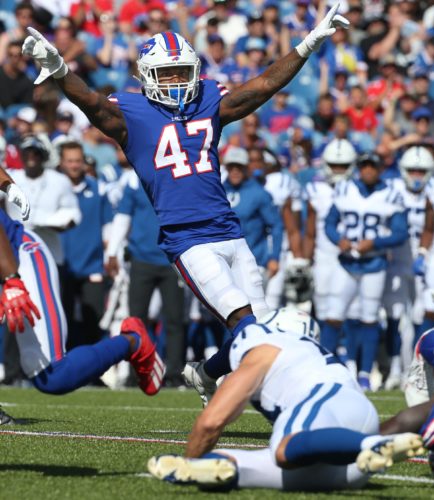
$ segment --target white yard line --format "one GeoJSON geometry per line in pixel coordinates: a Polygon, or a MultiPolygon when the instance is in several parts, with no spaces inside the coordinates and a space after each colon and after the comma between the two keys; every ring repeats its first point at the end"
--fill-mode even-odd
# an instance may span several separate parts
{"type": "MultiPolygon", "coordinates": [[[[186,440],[165,439],[119,436],[110,436],[86,434],[79,434],[64,432],[56,432],[42,431],[38,432],[34,431],[20,431],[0,429],[0,435],[10,435],[30,437],[38,437],[59,438],[91,440],[110,441],[140,442],[151,443],[170,444],[183,445],[188,444],[186,440]]],[[[219,447],[246,448],[251,448],[256,449],[265,448],[266,444],[261,445],[257,444],[222,443],[219,443],[219,447]]]]}
{"type": "Polygon", "coordinates": [[[395,481],[401,481],[417,483],[421,483],[434,484],[434,479],[427,478],[423,477],[403,476],[399,475],[394,475],[385,474],[381,475],[377,475],[373,477],[380,479],[385,479],[395,481]]]}
{"type": "MultiPolygon", "coordinates": [[[[29,407],[36,406],[34,407],[44,406],[44,408],[61,409],[80,409],[105,410],[140,411],[161,411],[198,413],[203,409],[199,407],[195,408],[171,407],[136,406],[120,406],[100,405],[96,406],[92,405],[78,405],[72,404],[68,405],[64,404],[26,403],[14,403],[0,402],[0,405],[4,407],[15,407],[24,406],[29,407]]],[[[243,412],[249,414],[260,415],[256,410],[248,409],[243,412]]]]}

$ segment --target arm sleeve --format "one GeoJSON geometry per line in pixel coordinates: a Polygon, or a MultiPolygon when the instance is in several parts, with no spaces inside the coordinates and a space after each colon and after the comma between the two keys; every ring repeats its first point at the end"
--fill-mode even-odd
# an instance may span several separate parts
{"type": "Polygon", "coordinates": [[[391,233],[389,236],[383,237],[378,237],[374,239],[374,248],[377,249],[391,248],[392,247],[398,246],[405,242],[409,238],[408,230],[407,211],[402,211],[392,215],[389,221],[389,226],[391,233]]]}
{"type": "Polygon", "coordinates": [[[338,232],[337,228],[340,221],[340,214],[335,205],[333,204],[325,220],[325,232],[330,241],[337,246],[342,237],[342,235],[338,232]]]}
{"type": "Polygon", "coordinates": [[[108,257],[116,256],[120,246],[123,240],[127,237],[131,224],[131,216],[124,214],[119,213],[115,215],[115,216],[111,225],[111,232],[110,237],[108,242],[107,253],[108,257]]]}

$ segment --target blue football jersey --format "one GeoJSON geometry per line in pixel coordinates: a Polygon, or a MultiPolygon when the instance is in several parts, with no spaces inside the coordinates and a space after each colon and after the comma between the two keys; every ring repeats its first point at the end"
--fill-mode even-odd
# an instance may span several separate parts
{"type": "Polygon", "coordinates": [[[219,106],[222,95],[221,88],[217,82],[210,80],[200,81],[199,95],[193,102],[187,105],[184,113],[187,120],[182,120],[177,111],[156,103],[137,93],[117,93],[110,96],[111,101],[117,100],[119,106],[125,117],[128,133],[128,142],[125,147],[126,156],[135,170],[154,208],[161,226],[180,224],[210,220],[217,216],[232,213],[221,182],[219,161],[217,148],[221,133],[219,114],[219,106]]]}
{"type": "Polygon", "coordinates": [[[18,250],[22,242],[23,234],[23,226],[21,223],[10,218],[3,209],[0,209],[0,223],[4,230],[10,242],[15,256],[18,261],[18,250]]]}

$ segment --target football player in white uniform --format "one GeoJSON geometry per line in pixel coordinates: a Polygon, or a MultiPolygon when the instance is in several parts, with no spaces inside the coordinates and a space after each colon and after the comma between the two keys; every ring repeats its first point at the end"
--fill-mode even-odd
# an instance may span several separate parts
{"type": "Polygon", "coordinates": [[[334,139],[328,144],[323,153],[323,176],[308,183],[305,188],[304,197],[307,203],[307,217],[305,235],[303,243],[304,258],[313,260],[313,271],[314,287],[313,300],[315,316],[321,325],[326,319],[328,310],[327,302],[330,288],[333,284],[333,264],[337,262],[340,249],[326,237],[325,230],[325,219],[333,203],[334,186],[340,181],[349,179],[353,173],[357,154],[351,143],[345,139],[334,139]]]}
{"type": "Polygon", "coordinates": [[[402,179],[395,179],[392,185],[402,193],[404,205],[407,211],[410,238],[402,245],[392,249],[387,271],[383,302],[387,315],[387,333],[386,337],[387,351],[391,359],[389,375],[385,384],[386,389],[400,388],[401,380],[401,338],[399,328],[401,318],[406,313],[415,326],[416,339],[422,324],[424,311],[423,298],[423,282],[421,277],[414,275],[412,265],[417,255],[425,218],[426,198],[425,187],[434,170],[434,160],[429,151],[421,146],[413,146],[404,153],[399,163],[402,179]]]}
{"type": "MultiPolygon", "coordinates": [[[[352,334],[356,339],[360,352],[359,382],[366,390],[370,390],[369,376],[374,362],[379,341],[378,315],[384,288],[388,249],[401,245],[408,237],[407,216],[403,203],[402,196],[397,190],[380,180],[380,158],[374,154],[364,154],[358,158],[359,179],[344,181],[336,186],[333,204],[326,218],[325,229],[327,236],[340,249],[339,260],[333,267],[333,285],[330,289],[328,305],[328,316],[321,333],[321,343],[332,352],[336,350],[340,328],[347,315],[348,306],[357,296],[360,301],[360,323],[352,334]]],[[[355,351],[349,354],[353,362],[357,359],[355,351]]]]}
{"type": "Polygon", "coordinates": [[[294,322],[289,312],[278,313],[265,318],[265,323],[247,326],[232,344],[230,359],[233,372],[222,384],[207,407],[197,418],[186,448],[185,457],[170,455],[151,458],[148,463],[149,470],[155,477],[175,482],[195,482],[202,485],[233,487],[264,487],[286,490],[320,490],[358,488],[366,484],[370,472],[382,470],[397,461],[420,452],[422,440],[419,435],[408,433],[385,437],[379,434],[379,419],[375,408],[362,392],[348,370],[329,352],[309,336],[300,334],[310,331],[310,320],[303,320],[296,311],[294,322]],[[230,450],[213,450],[226,425],[238,418],[249,401],[273,424],[269,448],[256,451],[230,450]]]}
{"type": "MultiPolygon", "coordinates": [[[[434,245],[432,245],[434,230],[434,179],[430,178],[425,188],[427,198],[426,203],[426,208],[425,223],[420,241],[420,245],[417,251],[418,255],[414,262],[413,267],[415,274],[424,277],[425,286],[424,297],[424,302],[425,314],[423,324],[418,333],[425,331],[434,327],[434,245]]],[[[419,148],[419,155],[425,159],[424,163],[430,164],[433,160],[428,151],[423,148],[419,148]]],[[[421,177],[428,174],[422,169],[419,174],[421,177]]]]}
{"type": "MultiPolygon", "coordinates": [[[[287,268],[294,268],[302,270],[306,269],[308,264],[307,260],[302,258],[301,233],[301,212],[302,208],[301,199],[301,187],[295,177],[282,171],[281,166],[277,158],[266,150],[263,155],[265,167],[264,169],[265,179],[264,187],[271,195],[274,203],[281,211],[284,224],[285,233],[282,242],[282,248],[278,272],[265,282],[265,294],[267,305],[272,309],[278,309],[282,304],[286,273],[287,268]]],[[[253,152],[249,151],[250,157],[253,152]]]]}

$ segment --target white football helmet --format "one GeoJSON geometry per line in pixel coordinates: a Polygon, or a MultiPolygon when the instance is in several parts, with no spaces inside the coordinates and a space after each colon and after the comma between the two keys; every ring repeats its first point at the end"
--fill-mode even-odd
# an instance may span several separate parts
{"type": "Polygon", "coordinates": [[[259,319],[259,323],[276,328],[280,331],[299,336],[308,336],[319,342],[320,330],[318,323],[308,314],[292,307],[284,307],[279,309],[272,311],[259,319]]]}
{"type": "Polygon", "coordinates": [[[421,191],[424,187],[433,173],[434,169],[434,160],[428,149],[420,146],[414,146],[406,150],[399,162],[399,168],[404,181],[408,189],[415,192],[421,191]],[[413,176],[411,171],[417,171],[424,171],[424,175],[413,176]]]}
{"type": "Polygon", "coordinates": [[[143,45],[137,63],[143,90],[146,96],[150,99],[172,108],[179,108],[182,112],[184,105],[196,99],[199,89],[200,61],[195,51],[187,40],[175,32],[168,31],[155,35],[143,45]],[[161,68],[173,67],[180,66],[188,68],[189,80],[184,83],[160,83],[158,71],[161,68]]]}
{"type": "Polygon", "coordinates": [[[329,143],[324,150],[322,157],[324,164],[324,171],[327,178],[328,182],[334,184],[342,180],[348,179],[353,174],[355,167],[355,161],[357,157],[357,154],[352,144],[346,139],[339,139],[335,138],[329,143]],[[334,173],[331,165],[346,167],[345,173],[334,173]]]}

